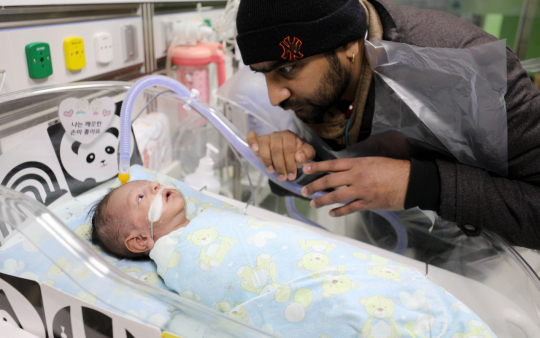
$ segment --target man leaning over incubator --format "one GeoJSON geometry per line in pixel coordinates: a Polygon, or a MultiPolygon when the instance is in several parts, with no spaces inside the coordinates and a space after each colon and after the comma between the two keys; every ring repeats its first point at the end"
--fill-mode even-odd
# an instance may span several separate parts
{"type": "MultiPolygon", "coordinates": [[[[479,28],[449,14],[400,6],[389,0],[242,0],[237,16],[238,44],[244,63],[252,69],[265,75],[270,102],[274,105],[293,110],[299,118],[335,150],[345,149],[347,142],[354,144],[370,138],[374,99],[373,75],[364,53],[364,37],[381,39],[423,47],[468,48],[497,40],[479,28]]],[[[469,236],[479,235],[483,228],[496,232],[512,244],[532,248],[540,248],[540,158],[540,92],[535,88],[513,52],[507,48],[507,91],[505,96],[508,128],[508,176],[503,177],[486,170],[466,165],[442,156],[398,159],[387,157],[363,157],[308,163],[302,168],[306,174],[333,172],[305,186],[302,191],[304,197],[329,188],[345,187],[311,201],[312,207],[317,208],[339,202],[354,201],[331,211],[329,215],[340,216],[366,209],[395,210],[414,207],[436,211],[443,219],[454,222],[469,236]]],[[[297,177],[297,164],[314,159],[317,154],[312,146],[289,130],[261,136],[251,131],[246,139],[253,151],[259,153],[268,171],[277,173],[280,181],[293,180],[297,177]]]]}

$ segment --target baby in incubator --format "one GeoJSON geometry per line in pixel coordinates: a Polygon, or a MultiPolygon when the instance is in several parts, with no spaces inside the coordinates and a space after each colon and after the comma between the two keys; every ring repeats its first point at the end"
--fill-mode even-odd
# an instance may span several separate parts
{"type": "Polygon", "coordinates": [[[460,301],[425,277],[422,273],[367,251],[299,226],[277,222],[264,222],[249,216],[221,210],[206,210],[190,220],[186,218],[185,199],[176,186],[143,181],[133,181],[113,190],[94,208],[92,242],[99,245],[106,251],[121,257],[149,257],[156,263],[157,271],[169,289],[202,305],[283,337],[422,337],[431,336],[452,338],[472,335],[487,338],[494,337],[486,324],[460,301]]]}
{"type": "Polygon", "coordinates": [[[187,226],[190,221],[186,218],[185,205],[185,200],[182,194],[174,184],[168,184],[163,186],[158,183],[147,181],[131,181],[113,190],[102,199],[93,209],[92,226],[92,243],[101,247],[108,253],[120,258],[146,258],[157,240],[173,231],[187,226]]]}

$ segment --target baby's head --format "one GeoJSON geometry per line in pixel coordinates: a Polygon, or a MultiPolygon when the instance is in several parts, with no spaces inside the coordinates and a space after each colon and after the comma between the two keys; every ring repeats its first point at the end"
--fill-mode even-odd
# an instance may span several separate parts
{"type": "Polygon", "coordinates": [[[158,183],[147,181],[131,181],[109,192],[102,200],[93,207],[92,228],[92,243],[100,246],[108,253],[121,258],[135,258],[146,257],[156,241],[161,237],[179,228],[186,226],[189,222],[186,217],[184,196],[173,186],[162,186],[158,183]],[[159,192],[163,203],[161,217],[153,223],[153,239],[150,226],[149,213],[150,206],[159,192]]]}

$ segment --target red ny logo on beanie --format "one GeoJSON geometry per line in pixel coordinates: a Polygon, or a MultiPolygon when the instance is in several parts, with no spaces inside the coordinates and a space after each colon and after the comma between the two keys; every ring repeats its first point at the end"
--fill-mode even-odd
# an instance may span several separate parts
{"type": "Polygon", "coordinates": [[[283,49],[283,53],[281,57],[286,60],[291,61],[295,61],[300,59],[304,56],[300,52],[300,48],[302,44],[301,40],[295,37],[294,36],[291,43],[290,35],[281,42],[280,41],[280,45],[283,49]]]}

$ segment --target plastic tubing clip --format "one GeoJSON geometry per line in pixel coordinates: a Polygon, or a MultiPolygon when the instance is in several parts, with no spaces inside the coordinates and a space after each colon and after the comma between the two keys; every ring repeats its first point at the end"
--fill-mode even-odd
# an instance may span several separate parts
{"type": "Polygon", "coordinates": [[[192,110],[191,105],[192,101],[195,100],[200,93],[197,89],[193,88],[191,91],[189,98],[185,104],[183,106],[184,109],[188,111],[192,110]]]}

